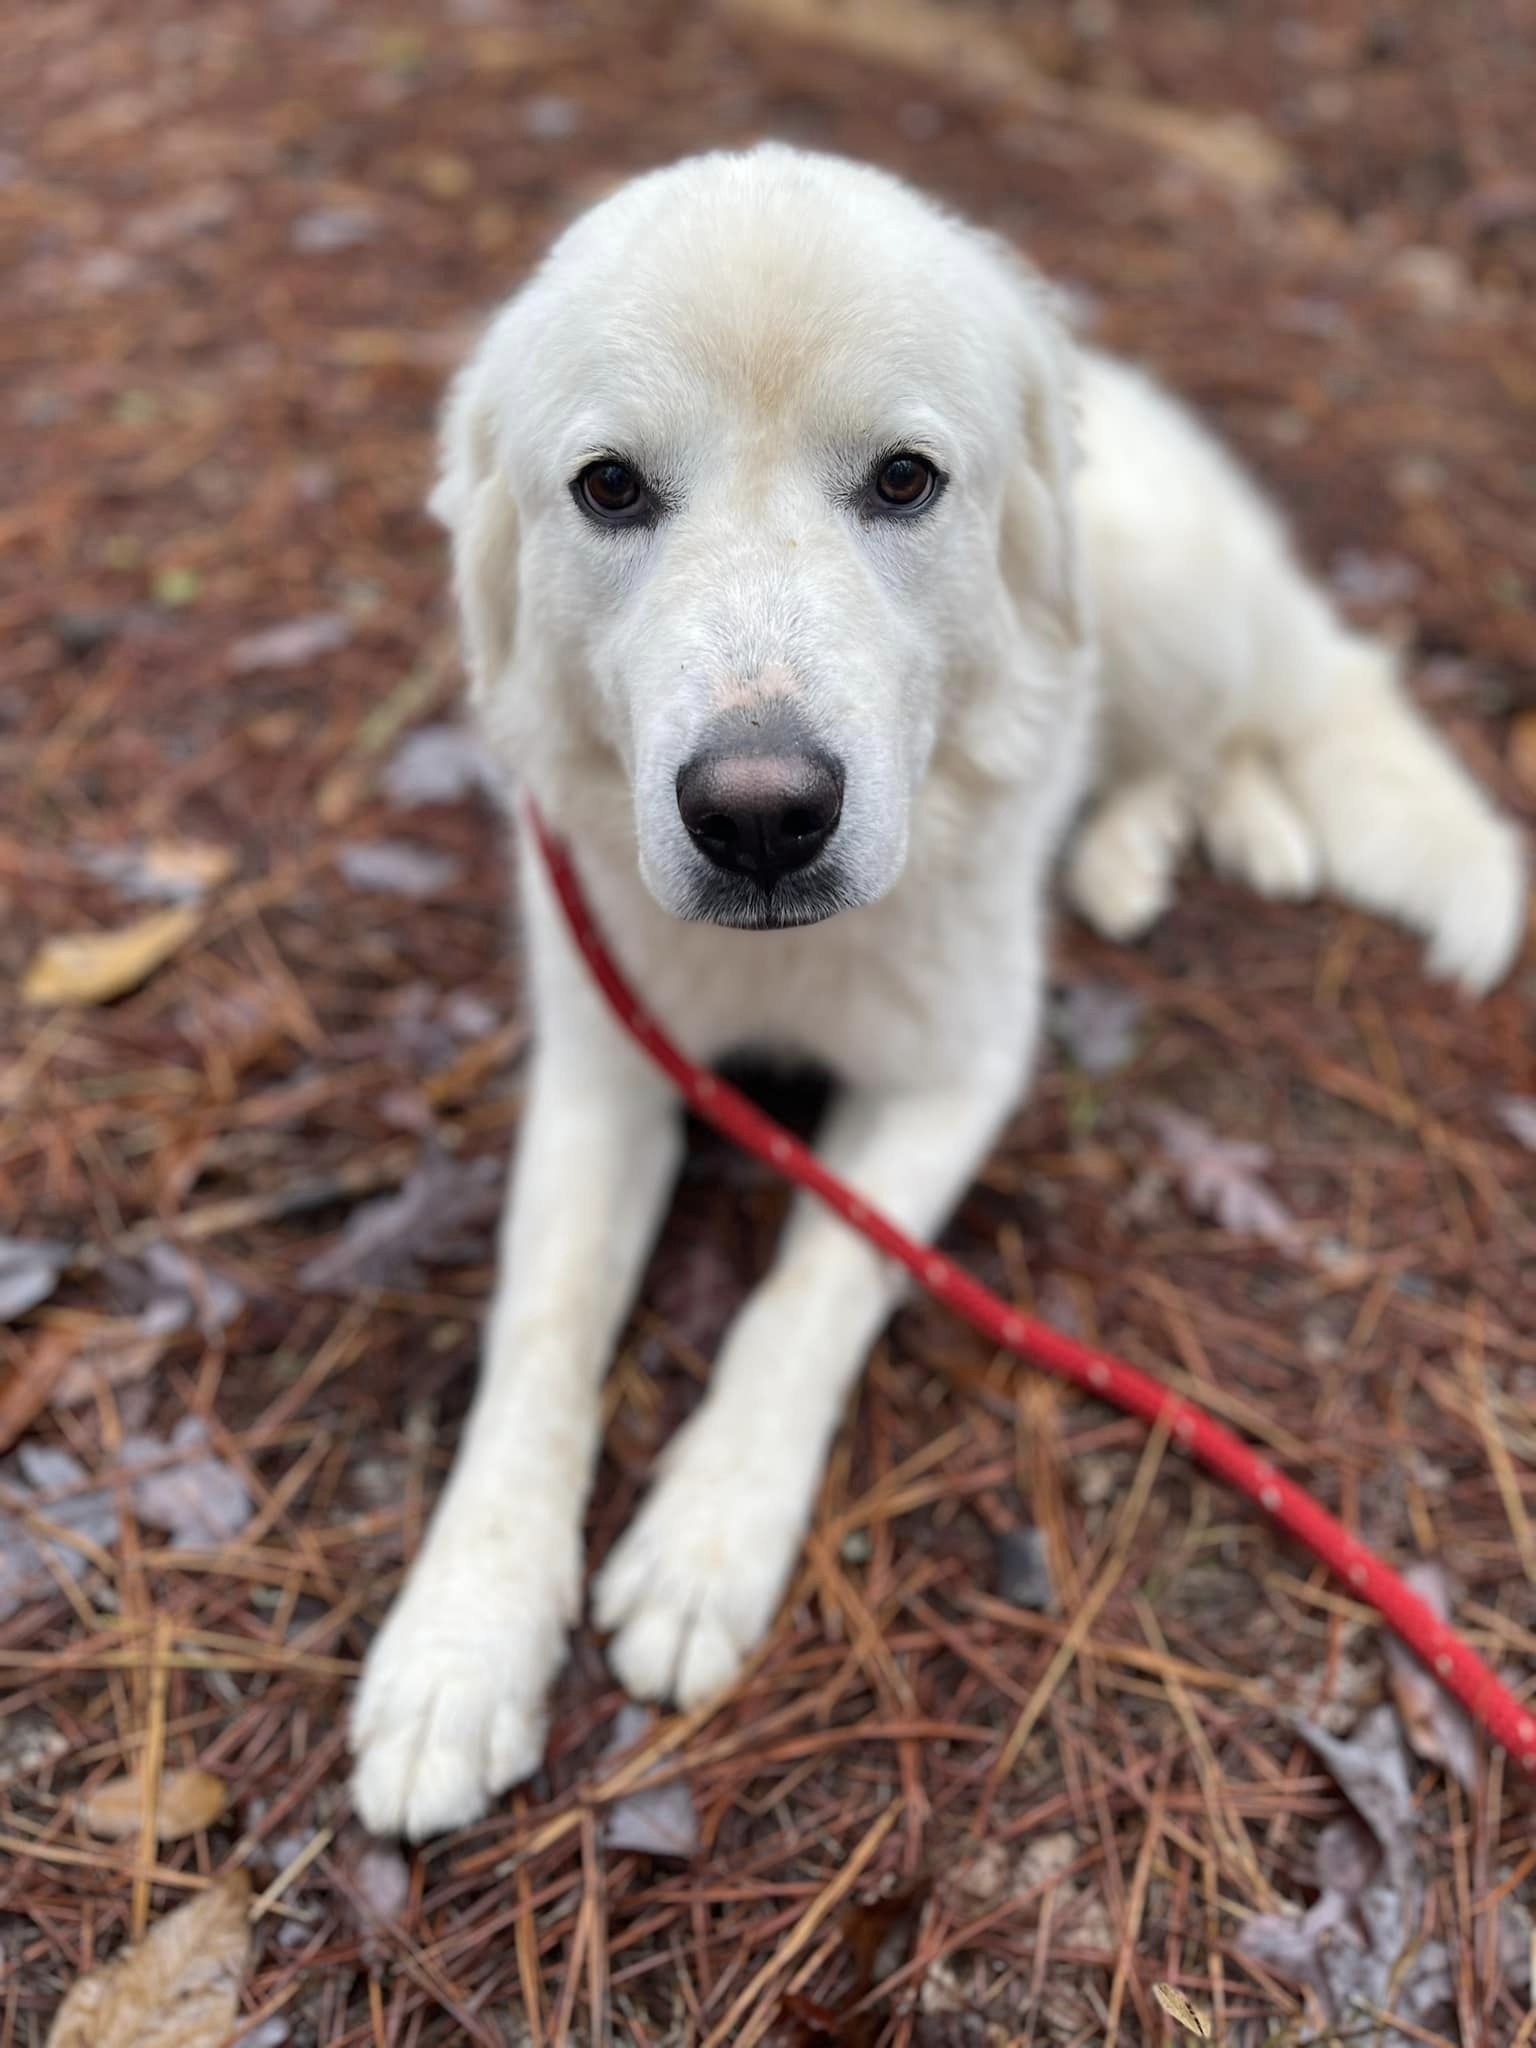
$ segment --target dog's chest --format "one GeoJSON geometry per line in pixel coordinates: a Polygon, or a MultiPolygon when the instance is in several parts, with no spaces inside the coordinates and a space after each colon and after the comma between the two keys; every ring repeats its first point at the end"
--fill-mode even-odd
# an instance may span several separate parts
{"type": "Polygon", "coordinates": [[[603,864],[583,875],[601,928],[644,1003],[691,1057],[709,1063],[738,1051],[757,1051],[815,1062],[841,1078],[874,1087],[925,1088],[965,1075],[984,1061],[1023,1066],[1030,1054],[1042,972],[1040,922],[1033,892],[1017,883],[1007,896],[954,890],[909,875],[885,901],[806,929],[756,934],[678,922],[658,909],[634,873],[603,864]]]}

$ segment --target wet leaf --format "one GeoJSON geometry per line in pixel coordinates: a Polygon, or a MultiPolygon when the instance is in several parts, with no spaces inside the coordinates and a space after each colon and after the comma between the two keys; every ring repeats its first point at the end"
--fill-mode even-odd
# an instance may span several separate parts
{"type": "Polygon", "coordinates": [[[116,930],[65,935],[45,942],[29,966],[22,988],[23,999],[33,1004],[98,1004],[108,1002],[140,986],[185,944],[199,925],[200,913],[195,907],[182,906],[158,912],[116,930]]]}
{"type": "MultiPolygon", "coordinates": [[[[86,1469],[69,1453],[54,1446],[23,1444],[10,1462],[0,1470],[0,1482],[20,1510],[29,1507],[58,1530],[71,1532],[99,1549],[110,1544],[117,1533],[117,1508],[109,1490],[89,1487],[86,1469]],[[66,1491],[70,1497],[54,1501],[36,1498],[66,1491]]],[[[56,1594],[59,1572],[79,1581],[90,1564],[85,1553],[0,1503],[0,1621],[29,1600],[56,1594]]]]}
{"type": "Polygon", "coordinates": [[[1297,1718],[1296,1729],[1321,1761],[1380,1846],[1395,1877],[1413,1867],[1416,1844],[1412,1791],[1404,1749],[1392,1708],[1383,1706],[1365,1716],[1350,1739],[1339,1738],[1313,1723],[1297,1718]]]}
{"type": "Polygon", "coordinates": [[[1416,566],[1404,558],[1392,555],[1374,556],[1352,548],[1341,551],[1334,559],[1330,573],[1331,586],[1342,601],[1365,610],[1376,611],[1407,603],[1415,596],[1420,584],[1420,575],[1416,566]]]}
{"type": "Polygon", "coordinates": [[[383,777],[383,789],[390,800],[400,807],[457,801],[477,789],[494,789],[494,779],[485,747],[467,726],[444,723],[424,727],[410,734],[400,746],[383,777]]]}
{"type": "Polygon", "coordinates": [[[1047,1613],[1056,1612],[1057,1598],[1050,1571],[1048,1552],[1043,1532],[1031,1524],[1003,1531],[996,1543],[996,1585],[998,1596],[1016,1606],[1047,1613]]]}
{"type": "Polygon", "coordinates": [[[308,615],[251,635],[235,642],[227,655],[229,670],[238,675],[265,670],[281,670],[299,667],[336,651],[348,644],[352,635],[351,621],[343,614],[333,612],[308,615]]]}
{"type": "Polygon", "coordinates": [[[1050,1026],[1053,1036],[1078,1069],[1091,1076],[1107,1075],[1126,1065],[1134,1055],[1144,1010],[1141,999],[1131,992],[1103,982],[1085,981],[1072,984],[1059,992],[1050,1009],[1050,1026]]]}
{"type": "Polygon", "coordinates": [[[1204,2014],[1174,1985],[1164,1982],[1154,1982],[1151,1987],[1153,1996],[1160,2007],[1184,2030],[1202,2039],[1211,2039],[1211,2026],[1204,2014]]]}
{"type": "MultiPolygon", "coordinates": [[[[1338,1821],[1323,1831],[1317,1850],[1318,1899],[1304,1914],[1259,1914],[1247,1923],[1238,1939],[1241,1951],[1290,1980],[1312,1986],[1332,2021],[1343,2022],[1367,2007],[1424,2019],[1449,1995],[1450,1977],[1443,1948],[1434,1942],[1412,1945],[1424,1893],[1407,1763],[1393,1708],[1384,1705],[1366,1716],[1348,1741],[1298,1719],[1298,1731],[1324,1764],[1364,1825],[1338,1821]]],[[[1407,2048],[1410,2037],[1397,2028],[1384,2028],[1381,2039],[1392,2048],[1407,2048]]]]}
{"type": "MultiPolygon", "coordinates": [[[[131,1484],[135,1510],[143,1520],[168,1532],[172,1549],[216,1549],[240,1532],[255,1512],[243,1478],[226,1460],[210,1452],[142,1472],[131,1484]]],[[[150,1435],[130,1435],[123,1440],[120,1463],[130,1470],[162,1461],[170,1454],[199,1450],[207,1441],[207,1428],[200,1416],[184,1416],[174,1429],[168,1444],[150,1435]]]]}
{"type": "Polygon", "coordinates": [[[251,1943],[248,1919],[249,1880],[242,1871],[231,1871],[156,1923],[142,1942],[128,1948],[73,1987],[57,2014],[47,2038],[47,2048],[223,2048],[237,2021],[240,1987],[248,1965],[251,1943]]]}
{"type": "Polygon", "coordinates": [[[1222,1138],[1201,1119],[1168,1109],[1156,1111],[1151,1118],[1163,1152],[1174,1167],[1181,1192],[1190,1209],[1235,1234],[1254,1236],[1292,1250],[1301,1243],[1303,1234],[1285,1206],[1261,1178],[1273,1158],[1269,1147],[1256,1143],[1222,1138]]]}
{"type": "MultiPolygon", "coordinates": [[[[1385,1653],[1393,1695],[1407,1740],[1416,1755],[1449,1771],[1468,1792],[1475,1791],[1477,1780],[1477,1751],[1471,1721],[1460,1704],[1394,1634],[1385,1635],[1385,1653]]],[[[1450,1593],[1443,1567],[1433,1561],[1415,1564],[1402,1574],[1409,1585],[1432,1607],[1442,1621],[1450,1621],[1450,1593]]]]}
{"type": "Polygon", "coordinates": [[[330,254],[353,248],[373,240],[379,233],[380,224],[375,213],[363,207],[332,207],[314,210],[299,217],[290,230],[290,244],[296,251],[306,254],[330,254]]]}
{"type": "Polygon", "coordinates": [[[443,894],[459,881],[462,871],[457,861],[424,848],[397,841],[356,842],[341,849],[336,862],[346,880],[355,887],[420,900],[443,894]]]}
{"type": "Polygon", "coordinates": [[[58,1241],[0,1237],[0,1324],[12,1321],[47,1299],[54,1291],[60,1277],[74,1255],[72,1247],[58,1241]]]}
{"type": "Polygon", "coordinates": [[[1536,1098],[1507,1095],[1498,1099],[1495,1105],[1495,1112],[1501,1124],[1526,1149],[1536,1152],[1536,1098]]]}
{"type": "Polygon", "coordinates": [[[352,1865],[351,1874],[359,1908],[365,1917],[378,1924],[396,1923],[404,1916],[410,1893],[410,1869],[398,1851],[376,1844],[362,1850],[352,1865]]]}
{"type": "MultiPolygon", "coordinates": [[[[225,1781],[202,1769],[191,1768],[166,1772],[160,1780],[155,1807],[155,1830],[158,1840],[175,1840],[213,1826],[227,1810],[228,1796],[225,1781]]],[[[138,1836],[143,1808],[143,1787],[136,1777],[125,1777],[103,1784],[81,1801],[78,1810],[88,1830],[113,1839],[138,1836]]]]}
{"type": "MultiPolygon", "coordinates": [[[[683,1860],[691,1858],[699,1848],[697,1817],[690,1791],[684,1779],[675,1779],[651,1788],[643,1784],[605,1809],[602,1820],[602,1840],[609,1849],[683,1860]]],[[[599,1761],[607,1762],[634,1748],[655,1724],[655,1716],[643,1707],[626,1703],[615,1718],[612,1738],[599,1761]]]]}
{"type": "Polygon", "coordinates": [[[484,1255],[488,1249],[483,1232],[498,1208],[502,1171],[495,1160],[457,1161],[432,1145],[397,1193],[365,1203],[355,1211],[335,1244],[305,1264],[299,1282],[307,1291],[345,1294],[377,1285],[410,1286],[421,1280],[421,1262],[462,1263],[484,1255]]]}
{"type": "Polygon", "coordinates": [[[109,882],[130,899],[183,903],[195,903],[230,877],[237,863],[233,850],[215,843],[158,839],[140,847],[87,847],[77,854],[82,866],[99,879],[109,882]]]}
{"type": "Polygon", "coordinates": [[[13,1713],[8,1714],[0,1728],[0,1788],[38,1772],[68,1753],[71,1746],[69,1736],[40,1713],[13,1713]]]}

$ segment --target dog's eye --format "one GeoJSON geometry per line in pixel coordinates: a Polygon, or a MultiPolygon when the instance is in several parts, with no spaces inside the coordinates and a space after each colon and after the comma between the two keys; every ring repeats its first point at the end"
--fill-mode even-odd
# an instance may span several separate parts
{"type": "Polygon", "coordinates": [[[920,509],[932,500],[939,486],[938,472],[925,458],[909,452],[901,452],[884,460],[873,481],[874,510],[885,508],[900,512],[910,512],[920,509]]]}
{"type": "Polygon", "coordinates": [[[578,500],[589,513],[605,523],[625,523],[644,516],[650,509],[650,498],[639,476],[629,465],[616,459],[605,458],[588,465],[577,477],[574,488],[578,500]]]}

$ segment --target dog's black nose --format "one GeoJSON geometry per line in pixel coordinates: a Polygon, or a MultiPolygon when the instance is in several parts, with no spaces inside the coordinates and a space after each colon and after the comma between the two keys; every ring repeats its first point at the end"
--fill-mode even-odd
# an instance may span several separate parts
{"type": "Polygon", "coordinates": [[[754,730],[737,746],[724,739],[702,749],[682,768],[676,785],[680,815],[695,845],[719,868],[749,877],[767,893],[784,876],[810,863],[831,838],[839,822],[843,789],[842,768],[826,754],[801,743],[784,744],[787,734],[754,730]]]}

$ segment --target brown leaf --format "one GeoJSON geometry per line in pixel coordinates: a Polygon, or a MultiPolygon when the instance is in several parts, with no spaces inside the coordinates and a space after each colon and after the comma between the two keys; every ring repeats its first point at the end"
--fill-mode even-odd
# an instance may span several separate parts
{"type": "Polygon", "coordinates": [[[1211,2028],[1208,2020],[1177,1987],[1165,1982],[1154,1982],[1151,1988],[1154,1997],[1161,2008],[1184,2030],[1203,2039],[1211,2039],[1211,2028]]]}
{"type": "Polygon", "coordinates": [[[1181,1191],[1189,1207],[1229,1232],[1257,1237],[1291,1250],[1301,1242],[1301,1231],[1283,1204],[1261,1178],[1273,1156],[1266,1145],[1222,1138],[1202,1120],[1171,1109],[1155,1111],[1152,1120],[1163,1151],[1175,1169],[1181,1191]]]}
{"type": "Polygon", "coordinates": [[[222,2048],[237,2020],[240,1986],[249,1960],[248,1879],[243,1871],[232,1871],[155,1924],[143,1941],[126,1949],[73,1987],[57,2013],[47,2039],[47,2048],[222,2048]]]}
{"type": "Polygon", "coordinates": [[[118,930],[69,934],[47,941],[34,958],[23,981],[24,1000],[37,1004],[104,1004],[138,987],[188,941],[201,919],[195,906],[180,906],[150,915],[118,930]]]}
{"type": "MultiPolygon", "coordinates": [[[[159,1840],[176,1840],[212,1826],[227,1810],[227,1789],[223,1780],[197,1767],[165,1773],[160,1782],[155,1810],[155,1833],[159,1840]]],[[[115,1839],[138,1835],[143,1807],[143,1788],[138,1778],[127,1776],[101,1785],[79,1804],[80,1817],[93,1833],[115,1839]]]]}

